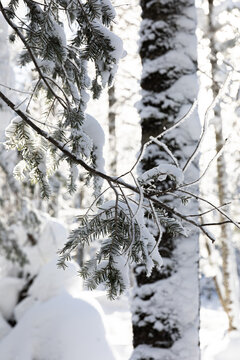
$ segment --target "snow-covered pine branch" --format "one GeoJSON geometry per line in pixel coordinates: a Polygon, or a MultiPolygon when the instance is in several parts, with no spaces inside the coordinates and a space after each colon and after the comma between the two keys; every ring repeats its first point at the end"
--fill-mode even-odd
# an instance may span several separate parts
{"type": "MultiPolygon", "coordinates": [[[[13,32],[10,37],[13,42],[17,36],[24,47],[19,59],[21,65],[31,64],[37,78],[33,87],[27,110],[31,113],[31,104],[32,98],[43,92],[47,101],[46,117],[43,123],[51,117],[52,125],[57,125],[57,130],[51,130],[50,134],[56,139],[67,144],[72,153],[84,159],[96,169],[99,165],[98,159],[102,151],[96,145],[91,137],[91,129],[86,119],[86,111],[87,103],[90,97],[97,98],[105,85],[111,85],[116,72],[118,63],[123,54],[122,41],[108,29],[115,16],[115,12],[110,2],[106,0],[90,0],[86,1],[76,0],[70,2],[52,1],[47,5],[30,0],[24,1],[25,11],[19,13],[19,1],[11,0],[6,8],[0,3],[0,11],[13,32]]],[[[8,133],[12,132],[11,143],[14,136],[16,142],[21,141],[18,147],[24,155],[30,169],[32,179],[41,179],[42,194],[48,198],[50,190],[47,185],[49,173],[54,172],[59,164],[56,160],[58,156],[56,149],[51,146],[45,150],[46,156],[42,155],[40,149],[35,146],[39,139],[30,138],[27,134],[23,143],[24,132],[27,132],[27,126],[21,126],[22,134],[13,123],[8,133]],[[34,143],[34,154],[26,150],[34,143]],[[50,163],[54,163],[54,168],[50,168],[50,163]],[[38,156],[38,161],[32,161],[38,156]],[[38,165],[41,159],[41,166],[38,165]]],[[[69,158],[63,159],[69,162],[70,172],[69,190],[74,192],[77,175],[77,170],[69,158]]],[[[101,182],[94,181],[96,194],[101,188],[101,182]]],[[[92,127],[96,130],[100,125],[92,120],[92,127]]],[[[41,127],[49,130],[51,128],[44,126],[41,127]]],[[[101,136],[100,130],[97,135],[101,136]]]]}
{"type": "Polygon", "coordinates": [[[123,52],[121,40],[107,29],[116,14],[108,0],[74,0],[69,3],[52,0],[47,7],[31,0],[24,0],[27,12],[25,17],[18,14],[18,2],[11,0],[8,7],[4,8],[0,1],[0,10],[7,22],[14,32],[12,39],[17,36],[26,48],[20,55],[21,65],[32,64],[38,79],[34,83],[26,111],[23,104],[17,106],[0,90],[0,98],[18,115],[7,128],[6,135],[7,139],[6,144],[8,148],[16,148],[22,153],[22,159],[15,169],[15,175],[20,179],[24,177],[40,184],[43,196],[47,197],[51,189],[47,179],[58,167],[60,161],[66,160],[69,164],[69,192],[74,191],[79,168],[87,171],[89,177],[93,177],[95,186],[93,194],[97,200],[101,195],[101,187],[104,179],[115,193],[115,200],[103,203],[94,216],[88,215],[79,220],[79,226],[71,235],[61,253],[58,265],[65,267],[67,261],[79,246],[87,246],[96,238],[101,240],[99,249],[93,258],[82,267],[81,274],[87,281],[88,287],[93,288],[103,281],[106,285],[112,299],[125,289],[128,282],[127,277],[128,263],[145,264],[149,276],[154,266],[160,267],[162,263],[155,240],[145,223],[144,214],[155,221],[157,228],[166,230],[174,235],[185,232],[181,222],[190,224],[199,229],[214,242],[212,235],[196,221],[168,205],[165,200],[161,201],[161,196],[176,196],[185,204],[187,198],[176,193],[177,188],[183,184],[184,176],[168,147],[154,137],[155,141],[161,147],[175,164],[162,164],[144,172],[138,179],[133,178],[136,185],[124,181],[124,176],[112,177],[104,173],[102,154],[102,130],[96,119],[86,114],[87,104],[90,94],[95,98],[99,96],[104,86],[111,85],[118,62],[123,52]],[[41,93],[46,95],[47,115],[42,122],[31,115],[31,103],[34,96],[41,93]],[[94,65],[94,72],[89,71],[90,64],[94,65]],[[166,183],[171,184],[166,189],[166,183]]]}
{"type": "MultiPolygon", "coordinates": [[[[212,241],[215,241],[214,237],[203,227],[198,224],[198,222],[191,219],[191,214],[186,216],[174,208],[172,208],[166,203],[161,201],[161,196],[168,194],[179,197],[183,203],[187,203],[185,197],[177,195],[179,192],[178,186],[183,183],[184,177],[182,170],[175,165],[163,164],[145,172],[139,178],[137,187],[124,181],[122,177],[112,177],[90,166],[79,157],[72,153],[70,149],[35,124],[32,119],[29,119],[27,114],[16,108],[14,104],[0,90],[0,98],[18,114],[19,118],[15,119],[7,130],[9,138],[9,147],[13,147],[16,140],[11,131],[11,127],[18,126],[28,126],[27,131],[20,135],[18,140],[23,142],[31,136],[33,130],[45,141],[50,143],[64,154],[74,164],[80,165],[89,173],[93,176],[106,180],[115,190],[118,189],[122,195],[122,202],[126,208],[128,208],[129,215],[132,219],[132,223],[127,223],[129,234],[131,233],[131,228],[135,228],[136,219],[135,215],[147,210],[142,200],[146,199],[152,202],[157,209],[160,224],[175,236],[180,233],[185,234],[181,222],[190,224],[199,229],[212,241]],[[171,181],[171,187],[167,188],[162,191],[156,190],[156,184],[164,182],[168,176],[171,181]],[[126,190],[133,192],[139,196],[139,200],[133,200],[130,193],[125,195],[126,190]],[[137,207],[132,211],[129,207],[129,203],[137,203],[137,207]],[[141,205],[139,210],[139,204],[141,205]]],[[[126,258],[129,263],[137,262],[141,263],[145,256],[152,265],[153,268],[156,264],[161,265],[160,257],[156,263],[155,247],[150,240],[151,245],[145,245],[145,251],[141,251],[137,259],[131,244],[135,242],[131,240],[130,252],[126,258]]],[[[65,263],[71,256],[73,251],[79,246],[83,246],[85,242],[83,238],[78,237],[74,238],[74,233],[62,251],[62,256],[58,264],[63,267],[65,263]]],[[[108,282],[109,296],[114,297],[125,289],[126,285],[122,281],[127,278],[120,276],[120,269],[116,273],[116,268],[110,267],[116,275],[111,277],[115,282],[108,282]],[[115,276],[119,273],[119,277],[115,276]]],[[[109,268],[101,271],[102,276],[94,277],[93,274],[98,273],[98,268],[93,266],[92,262],[85,266],[82,276],[86,277],[88,274],[92,279],[88,286],[93,287],[93,279],[96,278],[96,285],[101,281],[106,282],[106,274],[109,274],[109,268]],[[87,272],[88,266],[91,271],[87,272]]],[[[23,169],[33,165],[28,159],[21,162],[16,168],[17,176],[21,177],[23,169]]],[[[118,251],[118,256],[123,255],[126,245],[119,236],[118,251]]],[[[101,229],[101,224],[99,224],[97,235],[100,239],[103,233],[109,237],[113,232],[110,225],[106,234],[101,229]]],[[[118,201],[116,198],[115,205],[115,209],[109,218],[110,222],[118,216],[118,201]]],[[[32,144],[30,148],[26,147],[26,151],[30,151],[31,156],[33,156],[36,144],[32,144]]],[[[112,261],[109,250],[108,256],[104,260],[106,264],[112,261]]],[[[100,251],[100,255],[96,253],[95,263],[103,258],[100,251]]],[[[220,211],[214,204],[209,204],[217,210],[220,211]]],[[[87,238],[91,237],[91,232],[86,234],[87,238]]],[[[148,211],[152,218],[150,207],[150,203],[148,211]]],[[[148,266],[148,273],[150,273],[151,266],[148,266]]],[[[225,215],[228,220],[235,222],[225,215]]],[[[150,231],[147,236],[151,238],[150,231]]],[[[78,230],[81,231],[81,224],[78,230]]],[[[41,158],[39,163],[41,168],[41,158]]],[[[37,178],[37,182],[42,180],[37,178]]],[[[131,238],[134,239],[133,232],[131,238]]],[[[144,231],[148,232],[147,227],[144,231]]]]}

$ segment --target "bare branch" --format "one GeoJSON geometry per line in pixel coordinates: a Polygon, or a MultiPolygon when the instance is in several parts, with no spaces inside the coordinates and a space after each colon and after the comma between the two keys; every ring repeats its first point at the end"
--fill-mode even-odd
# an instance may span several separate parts
{"type": "Polygon", "coordinates": [[[206,174],[209,169],[214,161],[218,159],[222,154],[224,148],[229,141],[229,138],[227,138],[221,148],[213,157],[209,162],[206,167],[205,169],[199,178],[187,184],[180,185],[179,188],[182,188],[186,187],[191,186],[198,183],[206,174]]]}
{"type": "MultiPolygon", "coordinates": [[[[71,160],[77,164],[81,165],[88,172],[93,175],[98,176],[107,181],[118,185],[122,193],[122,186],[140,195],[139,189],[131,184],[127,183],[120,178],[112,177],[93,168],[87,164],[80,158],[72,153],[65,145],[59,142],[50,135],[45,131],[40,128],[29,118],[27,114],[18,109],[15,109],[15,104],[9,99],[0,91],[0,98],[13,110],[34,130],[41,136],[47,140],[52,144],[71,160]]],[[[213,237],[203,228],[205,227],[200,227],[198,223],[190,219],[186,216],[180,213],[175,209],[173,209],[158,199],[154,195],[150,195],[144,191],[144,197],[151,200],[157,206],[162,208],[179,218],[186,222],[191,224],[200,229],[211,241],[215,241],[213,237]]],[[[186,193],[196,198],[196,195],[190,193],[182,190],[178,190],[178,191],[186,193]]],[[[232,222],[238,227],[239,227],[233,220],[232,222]]],[[[210,205],[217,209],[217,207],[211,204],[210,205]]],[[[232,220],[224,214],[230,221],[232,220]]],[[[125,196],[124,192],[122,196],[125,196]]],[[[209,203],[206,199],[205,201],[209,203]]]]}
{"type": "Polygon", "coordinates": [[[191,116],[195,110],[197,106],[198,102],[198,100],[195,100],[192,105],[188,111],[183,117],[178,120],[171,126],[165,130],[157,136],[157,139],[161,137],[178,126],[181,124],[191,116]]]}
{"type": "Polygon", "coordinates": [[[156,138],[151,136],[150,139],[153,142],[158,145],[165,150],[165,151],[171,158],[177,167],[179,167],[179,164],[177,160],[173,154],[167,146],[167,145],[160,141],[156,138]]]}
{"type": "Polygon", "coordinates": [[[14,91],[19,93],[31,95],[32,93],[31,92],[19,90],[8,86],[1,83],[0,82],[0,86],[1,86],[9,90],[14,91]]]}
{"type": "Polygon", "coordinates": [[[192,162],[196,156],[199,151],[201,145],[203,141],[204,140],[208,125],[208,118],[209,114],[214,108],[220,99],[221,99],[225,92],[228,86],[231,79],[232,73],[230,71],[223,85],[219,91],[217,96],[214,99],[207,109],[205,113],[203,126],[201,135],[196,147],[192,154],[188,159],[186,163],[183,168],[183,171],[186,171],[188,167],[192,162]]]}
{"type": "Polygon", "coordinates": [[[240,229],[240,227],[237,222],[236,222],[232,219],[224,212],[218,207],[217,207],[209,201],[199,196],[194,194],[194,193],[184,190],[177,190],[179,191],[187,194],[197,199],[198,200],[202,201],[209,204],[210,206],[216,210],[222,215],[226,218],[238,228],[240,229]]]}
{"type": "MultiPolygon", "coordinates": [[[[186,215],[188,217],[201,217],[207,214],[216,210],[215,208],[208,210],[204,212],[198,214],[194,214],[186,215]]],[[[222,208],[230,204],[231,204],[231,202],[227,202],[229,203],[226,203],[216,208],[219,208],[217,209],[222,208]]]]}
{"type": "MultiPolygon", "coordinates": [[[[216,226],[226,224],[231,224],[229,223],[233,224],[233,221],[231,220],[228,220],[219,222],[207,223],[202,223],[200,226],[200,227],[205,226],[216,226]]],[[[234,226],[236,224],[240,224],[240,222],[234,222],[234,226]]]]}

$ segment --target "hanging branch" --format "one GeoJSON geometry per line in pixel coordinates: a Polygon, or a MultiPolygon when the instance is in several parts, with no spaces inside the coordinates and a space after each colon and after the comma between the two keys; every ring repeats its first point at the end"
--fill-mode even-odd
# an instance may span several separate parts
{"type": "Polygon", "coordinates": [[[50,85],[46,78],[42,72],[41,69],[38,64],[37,60],[34,55],[31,48],[28,44],[25,38],[19,29],[10,19],[7,15],[5,9],[0,0],[0,10],[2,14],[6,21],[9,25],[15,32],[21,40],[24,45],[28,51],[29,54],[31,58],[40,77],[47,87],[52,94],[66,110],[67,107],[68,99],[66,99],[66,104],[63,99],[58,96],[50,85]]]}
{"type": "MultiPolygon", "coordinates": [[[[66,267],[66,262],[79,245],[82,247],[87,246],[96,239],[101,239],[100,247],[92,259],[84,264],[80,271],[91,290],[104,281],[109,291],[109,297],[115,297],[125,289],[126,263],[145,264],[148,276],[154,267],[161,268],[162,262],[158,249],[161,240],[163,227],[174,228],[174,235],[184,234],[181,222],[190,224],[203,233],[214,243],[214,238],[206,229],[207,224],[200,224],[189,216],[168,205],[162,196],[169,195],[179,198],[183,203],[186,199],[179,194],[183,193],[200,200],[204,200],[194,194],[180,189],[183,185],[183,172],[194,158],[200,146],[206,130],[208,114],[220,96],[213,103],[206,112],[202,135],[194,152],[190,157],[182,170],[168,147],[159,139],[191,116],[197,105],[196,101],[186,115],[157,137],[152,137],[142,148],[136,161],[129,171],[118,177],[110,176],[97,166],[97,154],[94,141],[84,129],[84,125],[88,125],[88,119],[85,115],[88,98],[88,92],[92,93],[93,98],[97,98],[104,86],[111,83],[122,52],[114,47],[119,40],[107,29],[115,16],[110,4],[93,0],[89,1],[73,0],[66,5],[62,3],[61,7],[70,22],[75,21],[77,31],[71,42],[67,41],[63,27],[55,13],[61,8],[52,0],[50,5],[43,8],[34,1],[24,0],[28,9],[29,25],[25,24],[23,28],[13,22],[15,2],[10,0],[11,7],[4,8],[0,0],[0,11],[9,25],[22,42],[26,50],[22,58],[27,63],[32,62],[38,75],[38,80],[31,97],[39,91],[39,87],[44,84],[43,91],[53,100],[48,113],[49,117],[55,102],[59,103],[62,113],[57,126],[51,125],[55,131],[47,132],[45,127],[51,124],[43,124],[24,111],[10,99],[0,91],[0,97],[18,116],[7,129],[8,147],[18,147],[23,156],[23,163],[30,167],[24,167],[26,173],[35,172],[35,179],[40,182],[43,189],[43,195],[48,195],[47,156],[55,160],[56,149],[62,153],[61,160],[65,159],[70,165],[70,190],[74,189],[78,164],[87,171],[89,178],[93,177],[95,185],[94,191],[95,199],[84,216],[78,217],[79,227],[70,234],[69,239],[60,253],[59,266],[66,267]],[[137,178],[132,174],[134,169],[140,161],[144,150],[152,142],[163,148],[173,161],[174,165],[163,164],[147,171],[137,178]],[[159,233],[157,241],[148,229],[144,220],[145,210],[156,223],[159,233]],[[109,188],[113,190],[115,197],[112,201],[103,201],[94,214],[89,214],[95,204],[109,188]],[[165,181],[168,176],[172,182],[171,188],[160,191],[156,191],[156,183],[165,181]],[[89,60],[95,64],[95,74],[93,78],[89,75],[86,64],[89,60]],[[125,182],[123,177],[131,173],[134,183],[125,182]],[[101,187],[104,179],[109,186],[102,192],[101,187]],[[45,70],[44,63],[53,66],[54,70],[45,70]],[[52,33],[53,43],[49,40],[48,29],[52,33]],[[138,195],[134,199],[131,198],[132,194],[138,195]],[[100,184],[97,191],[97,178],[100,184]],[[36,122],[43,125],[38,126],[36,122]]],[[[237,223],[215,206],[206,200],[212,209],[222,213],[228,221],[239,227],[237,223]]]]}
{"type": "MultiPolygon", "coordinates": [[[[139,189],[124,181],[120,178],[112,177],[95,169],[87,164],[81,159],[75,155],[71,153],[65,145],[60,143],[46,132],[40,128],[32,121],[31,121],[27,115],[19,109],[15,110],[15,106],[13,102],[9,99],[0,91],[0,98],[13,110],[34,130],[41,136],[52,144],[71,160],[75,163],[81,165],[85,170],[93,175],[98,176],[110,183],[116,184],[124,187],[132,191],[140,196],[142,195],[139,189]]],[[[161,202],[156,198],[152,195],[150,195],[145,191],[143,193],[145,198],[150,200],[157,205],[181,219],[191,224],[200,229],[204,232],[205,230],[200,227],[198,223],[194,221],[189,219],[185,216],[174,209],[173,209],[164,203],[161,202]]],[[[211,241],[215,241],[212,237],[207,234],[211,241]]]]}

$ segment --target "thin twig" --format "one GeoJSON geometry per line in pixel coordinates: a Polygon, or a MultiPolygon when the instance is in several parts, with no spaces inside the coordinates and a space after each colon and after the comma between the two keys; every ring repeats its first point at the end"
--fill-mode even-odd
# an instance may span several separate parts
{"type": "Polygon", "coordinates": [[[28,103],[26,107],[26,112],[28,112],[28,109],[29,107],[35,92],[41,80],[39,78],[37,82],[35,85],[32,93],[28,102],[28,103]]]}
{"type": "Polygon", "coordinates": [[[24,94],[31,95],[32,93],[31,92],[19,90],[8,86],[1,83],[0,82],[0,86],[1,86],[9,90],[17,92],[24,94]]]}
{"type": "Polygon", "coordinates": [[[186,187],[191,186],[198,183],[206,174],[214,161],[216,161],[222,154],[224,148],[229,141],[229,138],[227,138],[221,148],[213,157],[209,162],[206,167],[202,174],[201,174],[199,178],[189,183],[180,185],[179,188],[183,188],[186,187]]]}
{"type": "Polygon", "coordinates": [[[183,117],[178,120],[171,126],[162,132],[157,136],[157,139],[161,137],[178,126],[180,125],[192,115],[196,108],[198,103],[198,102],[197,98],[193,103],[189,110],[188,111],[183,117]]]}
{"type": "MultiPolygon", "coordinates": [[[[40,128],[32,121],[30,119],[27,114],[18,109],[17,111],[15,108],[15,104],[9,99],[0,91],[0,98],[13,110],[34,130],[41,136],[47,140],[57,148],[62,151],[62,153],[74,162],[82,166],[86,170],[90,173],[96,176],[99,176],[107,181],[118,185],[122,192],[122,186],[130,190],[139,195],[139,189],[128,183],[119,178],[112,177],[93,168],[86,163],[80,158],[71,152],[65,145],[58,141],[46,132],[40,128]]],[[[144,196],[146,199],[150,199],[153,203],[171,213],[181,219],[191,224],[200,229],[212,242],[214,239],[203,227],[201,228],[198,223],[190,219],[169,206],[153,196],[148,194],[149,193],[144,192],[144,196]]],[[[233,220],[232,222],[238,227],[239,227],[233,220]]],[[[188,192],[181,190],[177,190],[183,192],[188,193],[188,192]]],[[[191,196],[196,197],[195,194],[191,196]]]]}
{"type": "MultiPolygon", "coordinates": [[[[202,223],[200,226],[200,227],[205,226],[216,226],[225,224],[229,224],[231,223],[232,225],[233,221],[231,220],[228,220],[219,222],[207,223],[202,223]]],[[[240,222],[234,222],[234,226],[236,224],[240,224],[240,222]]]]}
{"type": "Polygon", "coordinates": [[[217,207],[209,201],[199,196],[194,194],[194,193],[184,190],[177,190],[179,191],[187,194],[191,196],[192,197],[196,198],[196,199],[204,202],[207,203],[220,213],[222,215],[226,218],[238,228],[240,229],[240,227],[237,222],[236,222],[232,219],[224,212],[218,207],[217,207]]]}
{"type": "MultiPolygon", "coordinates": [[[[215,208],[208,210],[204,212],[198,214],[194,214],[186,215],[188,217],[201,217],[207,214],[216,210],[215,208]]],[[[226,203],[216,208],[219,208],[217,209],[222,208],[230,204],[231,204],[231,202],[227,202],[229,203],[226,203]]]]}
{"type": "Polygon", "coordinates": [[[167,145],[160,141],[156,138],[152,136],[150,136],[150,140],[153,142],[158,145],[165,150],[165,151],[171,158],[177,167],[179,168],[179,165],[177,160],[171,151],[167,146],[167,145]]]}
{"type": "Polygon", "coordinates": [[[211,110],[215,107],[217,103],[224,94],[225,90],[228,85],[232,75],[232,73],[230,72],[227,77],[223,85],[220,89],[217,96],[216,96],[207,109],[205,113],[203,126],[201,135],[195,149],[194,150],[192,154],[188,159],[186,163],[183,168],[183,171],[186,171],[188,167],[194,159],[196,156],[205,137],[208,125],[208,116],[211,110]]]}
{"type": "Polygon", "coordinates": [[[144,195],[143,192],[143,190],[138,181],[135,177],[131,171],[130,174],[131,174],[134,181],[136,185],[139,190],[139,200],[137,209],[135,214],[134,215],[133,219],[137,219],[136,218],[139,212],[142,207],[144,195]]]}
{"type": "Polygon", "coordinates": [[[159,231],[159,236],[157,241],[155,245],[150,253],[150,255],[151,255],[153,251],[154,251],[156,247],[158,247],[161,241],[163,233],[162,228],[159,222],[159,220],[154,207],[151,200],[149,200],[150,205],[155,221],[156,224],[159,231]]]}

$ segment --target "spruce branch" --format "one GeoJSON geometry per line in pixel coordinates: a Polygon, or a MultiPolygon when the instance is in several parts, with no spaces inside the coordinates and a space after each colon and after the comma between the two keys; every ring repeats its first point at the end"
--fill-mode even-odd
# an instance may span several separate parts
{"type": "Polygon", "coordinates": [[[32,50],[21,31],[19,30],[18,26],[14,24],[7,14],[8,14],[8,11],[3,6],[1,0],[0,3],[0,10],[2,14],[6,21],[9,25],[15,32],[21,40],[28,52],[31,58],[40,77],[53,96],[57,99],[60,104],[65,108],[67,108],[67,105],[62,98],[57,95],[47,80],[41,69],[38,64],[37,60],[34,55],[32,50]]]}
{"type": "MultiPolygon", "coordinates": [[[[127,183],[120,178],[112,177],[106,174],[101,172],[90,166],[85,162],[77,156],[70,151],[65,145],[59,142],[45,131],[38,127],[33,121],[29,119],[28,115],[23,112],[19,109],[15,110],[15,104],[9,99],[0,91],[0,98],[13,110],[34,130],[58,149],[69,159],[77,164],[81,165],[87,172],[93,175],[98,176],[107,181],[124,187],[130,190],[139,195],[140,195],[139,189],[128,183],[127,183]]],[[[188,223],[192,224],[195,227],[199,228],[211,241],[215,241],[213,237],[206,232],[205,229],[201,228],[198,223],[190,219],[186,216],[157,199],[155,195],[159,195],[157,192],[153,195],[149,195],[147,191],[144,191],[144,197],[151,200],[155,205],[160,207],[188,223]]]]}
{"type": "MultiPolygon", "coordinates": [[[[163,196],[168,195],[175,196],[185,204],[189,198],[204,200],[192,193],[180,189],[188,184],[182,184],[182,171],[170,150],[159,138],[189,118],[196,107],[197,101],[182,119],[178,120],[172,127],[165,130],[157,137],[153,137],[143,146],[135,163],[127,173],[117,177],[112,177],[97,169],[94,146],[82,129],[85,119],[85,110],[87,102],[87,90],[91,89],[94,97],[98,97],[105,84],[111,84],[115,65],[118,60],[113,55],[114,47],[107,29],[114,16],[110,7],[103,2],[97,0],[61,2],[61,6],[53,0],[47,6],[32,0],[24,0],[29,11],[29,24],[23,23],[19,27],[14,23],[15,13],[14,6],[17,7],[17,0],[11,0],[9,8],[4,8],[0,1],[0,9],[5,19],[24,45],[26,49],[21,58],[23,65],[32,61],[38,74],[38,81],[29,100],[30,105],[34,93],[41,87],[46,94],[48,99],[52,100],[47,118],[54,108],[55,101],[59,103],[63,109],[62,119],[58,121],[59,129],[49,134],[46,130],[35,123],[41,124],[40,120],[33,119],[28,113],[23,111],[0,91],[0,98],[21,118],[12,123],[17,126],[16,141],[10,133],[10,145],[17,145],[30,163],[30,168],[35,170],[35,176],[42,185],[43,191],[47,194],[46,171],[41,172],[42,159],[48,151],[54,154],[58,149],[62,154],[61,159],[66,159],[70,168],[70,190],[75,188],[74,177],[79,164],[94,180],[98,177],[107,182],[109,186],[97,196],[85,215],[78,218],[79,227],[70,234],[68,241],[60,252],[59,266],[65,268],[74,251],[79,247],[89,246],[96,239],[100,240],[100,247],[91,260],[85,263],[81,270],[81,274],[91,290],[104,281],[108,289],[110,298],[115,297],[125,289],[124,275],[128,263],[145,264],[149,276],[154,266],[161,267],[161,258],[158,252],[158,248],[164,228],[174,235],[183,233],[182,222],[190,224],[201,231],[213,242],[213,237],[206,229],[207,224],[200,224],[180,211],[168,205],[163,196]],[[175,165],[159,166],[149,170],[138,180],[133,174],[133,170],[140,161],[145,147],[153,143],[162,147],[171,158],[175,165]],[[75,22],[77,30],[70,44],[65,44],[66,37],[57,36],[57,28],[64,32],[62,25],[58,19],[58,9],[63,10],[70,24],[75,22]],[[97,206],[97,213],[89,214],[93,207],[103,194],[111,188],[115,196],[114,200],[97,206]],[[148,219],[155,222],[159,233],[156,240],[147,229],[144,219],[145,211],[149,214],[148,219]],[[95,74],[93,79],[89,77],[85,66],[88,60],[93,61],[95,68],[95,74]],[[156,185],[169,178],[173,184],[166,190],[158,191],[156,185]],[[40,144],[38,149],[29,135],[31,129],[35,131],[40,144]],[[124,181],[123,176],[131,174],[135,185],[124,181]],[[87,143],[88,138],[88,156],[84,147],[87,143]],[[132,200],[132,193],[138,196],[132,200]],[[48,39],[48,29],[51,34],[48,39]],[[81,143],[81,137],[86,141],[81,143]]],[[[206,131],[208,114],[224,92],[225,86],[206,112],[202,134],[196,148],[185,164],[183,172],[194,159],[201,145],[206,131]]],[[[221,208],[207,202],[213,209],[221,212],[221,208]]],[[[224,213],[228,222],[239,225],[224,213]]],[[[17,168],[19,177],[22,172],[17,168]]]]}

